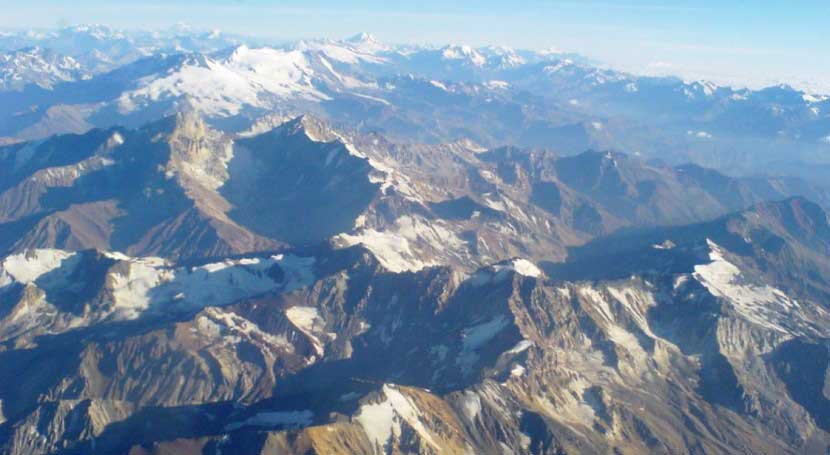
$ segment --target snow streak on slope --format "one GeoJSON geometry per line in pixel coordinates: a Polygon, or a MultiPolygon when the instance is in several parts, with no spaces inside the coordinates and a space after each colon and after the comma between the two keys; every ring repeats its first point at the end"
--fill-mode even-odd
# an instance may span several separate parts
{"type": "Polygon", "coordinates": [[[712,241],[707,240],[710,250],[709,256],[712,262],[695,267],[694,277],[714,295],[724,299],[744,318],[748,321],[766,328],[785,333],[792,333],[801,315],[798,302],[790,298],[782,291],[768,285],[757,285],[742,281],[741,270],[733,264],[726,260],[724,250],[712,241]]]}
{"type": "MultiPolygon", "coordinates": [[[[147,312],[166,313],[173,311],[190,311],[209,306],[221,306],[269,292],[288,292],[310,285],[315,279],[313,271],[314,258],[288,255],[234,259],[192,267],[175,267],[163,259],[154,257],[134,258],[118,253],[105,253],[104,257],[114,262],[112,266],[100,272],[105,274],[104,288],[99,295],[102,301],[71,322],[70,326],[82,326],[101,319],[122,320],[137,319],[147,312]]],[[[34,250],[27,253],[6,257],[0,270],[0,291],[16,282],[24,284],[33,283],[46,273],[60,271],[47,282],[39,285],[47,289],[46,300],[40,300],[31,311],[54,317],[56,302],[49,301],[49,289],[71,289],[80,284],[73,281],[79,276],[91,282],[97,279],[75,268],[88,266],[82,260],[69,263],[68,258],[80,258],[79,253],[71,253],[58,250],[34,250]]]]}
{"type": "Polygon", "coordinates": [[[509,325],[508,319],[504,315],[499,315],[488,321],[462,330],[462,348],[461,352],[456,360],[456,364],[460,367],[465,375],[469,375],[472,371],[473,365],[478,361],[479,357],[477,351],[492,340],[505,328],[509,325]]]}
{"type": "Polygon", "coordinates": [[[393,272],[414,271],[441,263],[431,260],[427,261],[422,258],[435,257],[435,253],[445,253],[449,250],[460,249],[463,245],[463,241],[438,221],[431,222],[415,216],[404,216],[399,218],[391,229],[384,231],[379,231],[372,229],[363,229],[355,234],[340,234],[334,238],[335,242],[348,246],[362,244],[374,254],[385,268],[393,272]]]}
{"type": "Polygon", "coordinates": [[[361,407],[355,419],[363,428],[365,433],[374,444],[377,453],[384,453],[377,450],[386,446],[391,437],[396,439],[402,437],[402,424],[405,423],[413,429],[417,435],[433,448],[437,447],[431,434],[421,421],[421,412],[410,398],[393,386],[385,384],[381,390],[385,400],[372,404],[366,404],[361,407]]]}
{"type": "Polygon", "coordinates": [[[296,306],[287,309],[285,313],[287,317],[295,327],[305,334],[311,341],[318,355],[322,356],[324,352],[323,348],[323,344],[320,339],[325,322],[320,316],[316,307],[296,306]]]}

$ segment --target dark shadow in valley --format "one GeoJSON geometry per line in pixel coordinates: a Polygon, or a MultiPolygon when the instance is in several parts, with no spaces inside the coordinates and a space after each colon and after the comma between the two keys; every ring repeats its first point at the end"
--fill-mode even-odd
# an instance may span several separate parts
{"type": "Polygon", "coordinates": [[[287,130],[301,127],[297,120],[276,130],[253,138],[239,140],[235,146],[234,157],[229,164],[229,179],[219,191],[234,207],[228,214],[234,221],[260,235],[293,244],[306,244],[322,241],[338,233],[352,231],[356,219],[376,196],[379,186],[368,179],[372,169],[366,159],[351,155],[340,142],[315,142],[302,133],[287,130]]]}

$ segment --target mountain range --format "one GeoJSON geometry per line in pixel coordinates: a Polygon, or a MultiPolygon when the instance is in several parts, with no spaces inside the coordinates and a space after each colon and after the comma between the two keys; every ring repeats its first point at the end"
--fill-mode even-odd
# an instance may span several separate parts
{"type": "Polygon", "coordinates": [[[39,35],[12,34],[0,40],[0,47],[12,51],[5,59],[14,59],[13,46],[32,45],[56,53],[51,59],[70,58],[80,65],[80,74],[71,77],[46,63],[28,70],[0,94],[5,109],[0,121],[0,135],[8,141],[38,139],[57,133],[85,131],[92,127],[120,125],[135,127],[182,110],[198,110],[212,125],[240,132],[260,124],[264,116],[293,117],[310,112],[338,126],[356,127],[363,132],[378,132],[397,140],[436,143],[467,138],[489,148],[504,145],[540,147],[556,145],[558,152],[572,154],[591,148],[613,150],[677,164],[692,162],[732,174],[753,175],[777,168],[780,175],[800,177],[826,183],[827,152],[830,147],[830,97],[781,86],[752,90],[718,86],[706,81],[688,81],[667,77],[642,77],[607,69],[575,54],[523,51],[500,47],[386,45],[367,33],[344,40],[310,40],[272,45],[217,33],[181,35],[178,31],[128,34],[103,27],[77,27],[39,35]]]}
{"type": "Polygon", "coordinates": [[[345,40],[313,40],[276,44],[178,28],[162,32],[122,32],[98,25],[0,35],[0,100],[0,289],[0,452],[11,454],[591,454],[826,453],[830,444],[830,350],[830,201],[824,135],[830,135],[830,100],[785,86],[753,90],[618,73],[577,55],[492,47],[388,45],[365,33],[345,40]]]}

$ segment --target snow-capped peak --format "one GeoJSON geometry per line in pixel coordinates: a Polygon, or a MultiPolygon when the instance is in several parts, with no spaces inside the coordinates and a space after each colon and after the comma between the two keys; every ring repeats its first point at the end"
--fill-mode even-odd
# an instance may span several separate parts
{"type": "Polygon", "coordinates": [[[266,107],[268,98],[315,100],[325,100],[329,97],[318,90],[313,81],[318,75],[307,55],[299,50],[282,50],[270,48],[250,48],[244,45],[236,48],[225,58],[215,59],[199,54],[194,54],[173,70],[160,72],[157,77],[144,79],[140,87],[121,96],[118,101],[120,112],[131,112],[148,103],[168,99],[172,100],[186,98],[195,110],[204,114],[219,116],[237,115],[245,106],[266,107]]]}
{"type": "Polygon", "coordinates": [[[686,87],[684,89],[684,94],[689,98],[695,98],[698,93],[706,97],[712,97],[721,87],[710,81],[700,81],[686,82],[686,87]]]}
{"type": "Polygon", "coordinates": [[[391,50],[391,47],[378,40],[372,33],[362,32],[344,40],[344,43],[356,51],[368,54],[373,54],[381,52],[385,52],[391,50]]]}
{"type": "Polygon", "coordinates": [[[442,58],[449,60],[465,60],[476,66],[483,66],[486,62],[486,57],[470,46],[466,45],[451,45],[443,48],[441,52],[442,54],[442,58]]]}
{"type": "Polygon", "coordinates": [[[345,39],[346,42],[358,44],[363,43],[374,43],[379,44],[379,42],[373,34],[366,32],[362,32],[345,39]]]}
{"type": "Polygon", "coordinates": [[[518,67],[528,62],[518,54],[515,50],[509,47],[501,46],[489,46],[486,48],[482,49],[482,53],[486,56],[491,65],[502,69],[518,67]]]}

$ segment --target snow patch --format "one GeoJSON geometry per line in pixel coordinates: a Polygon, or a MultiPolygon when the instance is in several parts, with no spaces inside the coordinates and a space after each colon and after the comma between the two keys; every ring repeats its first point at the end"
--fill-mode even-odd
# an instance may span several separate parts
{"type": "Polygon", "coordinates": [[[39,249],[35,250],[29,250],[23,253],[12,255],[5,258],[2,262],[2,270],[0,270],[0,286],[4,286],[8,284],[13,280],[25,284],[31,283],[35,281],[41,276],[54,270],[60,267],[63,261],[75,255],[75,253],[54,249],[39,249]]]}
{"type": "Polygon", "coordinates": [[[439,81],[434,80],[430,80],[429,82],[431,85],[444,91],[449,91],[446,85],[439,81]]]}
{"type": "MultiPolygon", "coordinates": [[[[210,306],[224,306],[240,300],[271,292],[289,292],[311,285],[315,279],[313,271],[314,258],[286,255],[233,259],[191,267],[174,267],[162,258],[150,257],[134,258],[115,252],[104,253],[108,259],[120,261],[106,272],[105,286],[111,291],[111,301],[96,305],[95,312],[85,316],[75,324],[86,324],[105,318],[116,320],[129,320],[138,318],[147,311],[167,312],[178,310],[191,311],[210,306]],[[277,267],[283,273],[277,274],[273,273],[277,267]]],[[[57,250],[41,249],[4,257],[0,271],[0,287],[16,282],[27,284],[35,282],[43,275],[59,268],[76,253],[57,250]]]]}
{"type": "Polygon", "coordinates": [[[465,60],[475,66],[483,66],[486,62],[486,58],[473,48],[467,45],[452,45],[444,48],[442,52],[442,58],[449,60],[465,60]]]}
{"type": "Polygon", "coordinates": [[[707,264],[695,266],[693,277],[703,285],[713,295],[729,302],[739,315],[749,322],[768,329],[785,333],[792,333],[790,327],[800,319],[799,303],[785,295],[781,290],[767,285],[757,285],[743,281],[741,270],[733,264],[726,260],[724,251],[721,247],[710,240],[706,240],[711,251],[709,255],[711,262],[707,264]]]}
{"type": "Polygon", "coordinates": [[[481,286],[488,283],[501,281],[507,278],[510,273],[516,273],[523,276],[534,278],[539,278],[543,276],[543,272],[533,263],[525,259],[517,258],[506,263],[496,264],[478,271],[470,278],[469,283],[474,286],[481,286]]]}
{"type": "Polygon", "coordinates": [[[541,276],[542,274],[541,270],[533,263],[525,259],[514,259],[512,262],[513,271],[514,269],[518,274],[529,277],[537,278],[541,276]]]}
{"type": "Polygon", "coordinates": [[[456,360],[456,364],[460,367],[464,375],[470,375],[473,365],[478,361],[479,357],[477,351],[497,336],[509,323],[508,319],[503,315],[499,315],[489,321],[464,329],[461,334],[462,340],[462,348],[456,360]]]}
{"type": "Polygon", "coordinates": [[[457,249],[462,247],[464,242],[440,222],[429,222],[419,217],[403,216],[396,220],[395,225],[384,231],[378,231],[374,229],[362,229],[354,234],[339,234],[332,239],[341,246],[349,246],[361,244],[371,251],[385,268],[396,273],[407,271],[416,271],[426,267],[440,264],[435,259],[427,260],[426,257],[435,258],[437,252],[443,252],[449,249],[457,249]]]}
{"type": "Polygon", "coordinates": [[[491,90],[500,89],[505,89],[509,88],[510,84],[508,82],[500,80],[491,80],[484,83],[484,86],[491,90]]]}
{"type": "Polygon", "coordinates": [[[465,329],[462,333],[462,342],[464,350],[477,350],[491,340],[503,329],[509,324],[506,316],[500,315],[487,322],[465,329]]]}
{"type": "Polygon", "coordinates": [[[382,389],[383,401],[376,403],[362,405],[354,419],[361,426],[368,437],[374,444],[376,453],[383,453],[382,450],[392,438],[400,438],[402,434],[402,422],[408,424],[424,441],[435,449],[438,449],[431,435],[420,420],[422,413],[410,399],[393,386],[385,384],[382,389]]]}
{"type": "Polygon", "coordinates": [[[655,249],[662,250],[668,250],[672,249],[676,247],[676,245],[673,241],[669,240],[665,240],[665,241],[659,244],[655,244],[651,246],[655,249]]]}
{"type": "Polygon", "coordinates": [[[323,355],[323,345],[317,335],[325,325],[325,321],[320,316],[316,307],[295,306],[287,309],[285,313],[287,317],[295,327],[305,334],[312,342],[318,355],[323,355]]]}
{"type": "Polygon", "coordinates": [[[258,325],[243,317],[232,312],[225,311],[221,308],[209,307],[196,320],[196,327],[202,334],[215,339],[221,339],[233,343],[238,343],[242,336],[249,340],[260,340],[264,341],[273,348],[283,349],[289,352],[294,352],[294,347],[284,335],[276,335],[263,331],[258,325]]]}
{"type": "Polygon", "coordinates": [[[530,348],[534,344],[528,340],[522,340],[517,343],[514,347],[507,351],[506,352],[507,354],[511,354],[515,355],[523,352],[530,348]]]}
{"type": "Polygon", "coordinates": [[[511,377],[517,377],[522,376],[525,372],[526,370],[524,366],[517,364],[510,370],[511,377]]]}
{"type": "Polygon", "coordinates": [[[462,410],[466,418],[470,421],[474,420],[480,413],[482,409],[481,399],[477,393],[467,390],[469,391],[464,391],[461,404],[462,410]]]}

